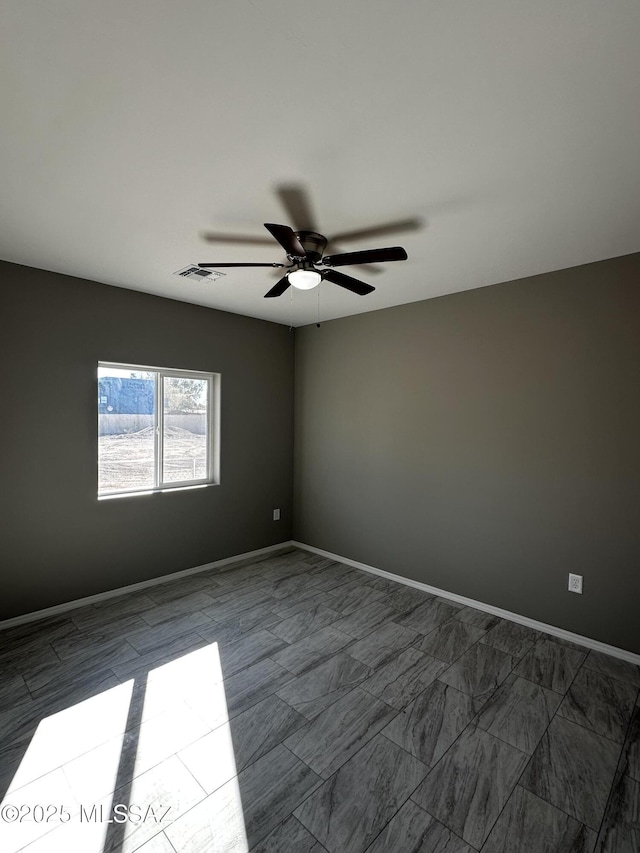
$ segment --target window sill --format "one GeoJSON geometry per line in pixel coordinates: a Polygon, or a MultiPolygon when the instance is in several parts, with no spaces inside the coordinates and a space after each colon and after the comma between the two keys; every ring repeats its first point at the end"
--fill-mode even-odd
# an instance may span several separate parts
{"type": "Polygon", "coordinates": [[[127,498],[188,491],[207,488],[219,485],[218,483],[201,483],[197,484],[171,487],[166,487],[155,489],[126,492],[122,492],[100,495],[96,496],[98,501],[104,501],[116,499],[127,498]]]}

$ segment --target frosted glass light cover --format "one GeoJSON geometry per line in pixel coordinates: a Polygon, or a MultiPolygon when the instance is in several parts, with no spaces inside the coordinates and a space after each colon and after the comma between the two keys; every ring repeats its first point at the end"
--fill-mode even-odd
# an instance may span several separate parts
{"type": "Polygon", "coordinates": [[[307,290],[315,287],[321,282],[321,275],[317,271],[311,270],[297,270],[288,274],[289,283],[298,289],[307,290]]]}

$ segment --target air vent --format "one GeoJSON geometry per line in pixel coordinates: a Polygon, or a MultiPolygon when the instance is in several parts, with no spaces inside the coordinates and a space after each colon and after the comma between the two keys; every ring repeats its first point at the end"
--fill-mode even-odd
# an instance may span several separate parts
{"type": "Polygon", "coordinates": [[[174,274],[182,277],[201,282],[207,279],[213,280],[225,275],[223,273],[212,270],[199,268],[197,265],[190,265],[175,272],[174,274]]]}

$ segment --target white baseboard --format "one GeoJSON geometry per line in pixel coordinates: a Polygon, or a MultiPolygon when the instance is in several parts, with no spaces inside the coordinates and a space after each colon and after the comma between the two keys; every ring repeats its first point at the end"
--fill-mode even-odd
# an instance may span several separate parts
{"type": "Polygon", "coordinates": [[[293,541],[287,541],[205,564],[107,591],[18,616],[0,622],[0,630],[61,614],[80,607],[96,603],[126,594],[159,585],[205,571],[219,568],[239,562],[252,559],[293,546],[293,541]]]}
{"type": "Polygon", "coordinates": [[[401,584],[406,585],[503,618],[548,634],[635,664],[640,666],[640,655],[601,642],[506,610],[407,578],[295,540],[289,540],[281,543],[147,580],[11,618],[0,622],[0,630],[28,623],[67,612],[76,608],[92,604],[210,570],[252,559],[291,547],[299,548],[401,584]]]}
{"type": "Polygon", "coordinates": [[[500,617],[548,634],[635,664],[640,665],[640,655],[601,642],[509,611],[413,580],[297,541],[291,541],[292,546],[326,557],[335,561],[447,599],[500,617]]]}

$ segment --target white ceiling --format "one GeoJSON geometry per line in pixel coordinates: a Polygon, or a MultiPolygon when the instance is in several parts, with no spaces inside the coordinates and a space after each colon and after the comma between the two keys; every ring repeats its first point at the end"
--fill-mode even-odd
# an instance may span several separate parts
{"type": "Polygon", "coordinates": [[[289,223],[274,188],[298,182],[307,187],[321,231],[327,235],[419,215],[426,223],[421,231],[344,245],[345,251],[402,243],[410,256],[408,262],[383,265],[381,276],[343,269],[374,284],[377,291],[363,298],[324,281],[320,289],[320,316],[330,319],[640,251],[640,4],[635,0],[439,0],[296,0],[54,0],[2,0],[0,7],[0,258],[10,261],[296,326],[316,321],[318,291],[287,293],[277,300],[262,297],[280,276],[268,269],[227,270],[224,279],[196,284],[172,273],[195,261],[283,261],[280,247],[210,244],[201,239],[206,229],[267,237],[263,222],[289,223]]]}

